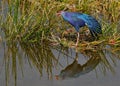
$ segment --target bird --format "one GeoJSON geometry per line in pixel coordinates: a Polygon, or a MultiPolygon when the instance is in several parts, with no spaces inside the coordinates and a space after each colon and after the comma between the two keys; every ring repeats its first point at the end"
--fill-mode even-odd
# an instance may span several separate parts
{"type": "Polygon", "coordinates": [[[101,24],[93,17],[90,15],[84,13],[76,12],[63,11],[59,11],[58,13],[57,11],[57,15],[60,16],[61,15],[63,19],[72,25],[75,29],[77,33],[77,40],[75,46],[78,46],[80,34],[79,33],[80,28],[86,26],[87,26],[92,36],[92,37],[97,38],[98,38],[99,34],[102,34],[101,24]]]}

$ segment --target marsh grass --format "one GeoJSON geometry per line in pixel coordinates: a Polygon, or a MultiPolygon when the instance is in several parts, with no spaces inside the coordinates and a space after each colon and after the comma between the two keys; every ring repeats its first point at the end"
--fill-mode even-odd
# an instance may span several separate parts
{"type": "MultiPolygon", "coordinates": [[[[49,1],[49,0],[44,1],[42,0],[36,1],[38,0],[11,0],[5,1],[7,0],[3,0],[1,2],[2,4],[1,8],[2,12],[7,11],[5,15],[5,17],[2,13],[0,17],[1,19],[1,27],[5,34],[5,36],[6,40],[11,41],[15,41],[32,42],[41,42],[44,40],[48,40],[54,42],[55,42],[58,44],[66,44],[66,43],[65,42],[69,42],[69,40],[67,40],[61,36],[64,32],[65,29],[71,27],[68,23],[66,23],[61,19],[56,16],[56,12],[63,9],[68,8],[69,11],[75,11],[82,12],[95,16],[100,22],[102,26],[103,34],[100,39],[102,41],[104,40],[109,42],[110,41],[113,39],[117,39],[117,41],[120,39],[118,31],[119,28],[118,27],[120,15],[119,9],[120,7],[120,2],[115,0],[109,0],[111,1],[103,0],[71,0],[62,0],[58,1],[54,0],[49,1]],[[7,4],[7,9],[4,9],[4,5],[5,7],[7,4]]],[[[71,40],[72,44],[73,43],[75,42],[71,40]]],[[[93,43],[94,42],[90,43],[93,44],[93,43]]],[[[117,42],[115,42],[115,43],[119,43],[117,42]]],[[[67,44],[67,45],[69,45],[68,43],[67,44]]]]}
{"type": "MultiPolygon", "coordinates": [[[[7,1],[8,10],[4,21],[1,22],[1,25],[2,29],[5,33],[6,39],[11,41],[13,40],[28,41],[33,42],[40,41],[49,37],[51,29],[55,28],[54,25],[56,21],[52,19],[55,18],[55,13],[54,9],[56,8],[57,9],[55,5],[57,3],[53,3],[48,1],[41,1],[37,3],[38,2],[34,1],[30,2],[29,0],[10,0],[8,3],[7,1]],[[37,4],[37,5],[35,4],[36,2],[37,4]]],[[[4,0],[2,1],[3,5],[7,2],[5,1],[4,0]]]]}

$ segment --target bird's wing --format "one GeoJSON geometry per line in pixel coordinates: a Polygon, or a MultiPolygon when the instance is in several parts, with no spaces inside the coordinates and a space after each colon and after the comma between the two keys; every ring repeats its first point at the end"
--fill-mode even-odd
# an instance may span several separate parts
{"type": "Polygon", "coordinates": [[[79,28],[85,26],[85,24],[84,20],[76,18],[77,17],[72,17],[71,21],[69,23],[75,27],[76,31],[79,31],[79,28]]]}
{"type": "Polygon", "coordinates": [[[102,33],[101,26],[96,19],[91,16],[86,14],[81,14],[83,15],[80,14],[79,16],[79,13],[77,17],[85,21],[85,23],[88,27],[91,33],[96,35],[97,34],[101,34],[102,33]]]}
{"type": "Polygon", "coordinates": [[[66,12],[66,15],[63,15],[64,20],[68,21],[71,25],[75,27],[76,31],[79,31],[79,28],[85,26],[85,23],[83,19],[82,21],[82,19],[77,17],[75,13],[71,12],[66,12]]]}

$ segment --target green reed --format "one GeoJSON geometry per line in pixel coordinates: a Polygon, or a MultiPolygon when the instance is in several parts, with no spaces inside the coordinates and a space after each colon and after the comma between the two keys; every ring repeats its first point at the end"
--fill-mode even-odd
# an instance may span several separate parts
{"type": "Polygon", "coordinates": [[[2,3],[3,5],[7,4],[8,8],[7,15],[6,13],[5,19],[1,22],[1,26],[5,34],[7,40],[18,40],[18,39],[22,41],[29,41],[33,42],[40,41],[48,37],[50,34],[51,29],[55,28],[54,26],[54,22],[56,22],[56,21],[52,19],[56,17],[55,16],[56,11],[54,11],[55,7],[57,9],[55,5],[53,5],[57,3],[53,3],[48,1],[42,1],[38,2],[34,1],[30,2],[29,0],[10,0],[7,2],[3,0],[2,3]]]}
{"type": "Polygon", "coordinates": [[[44,40],[48,40],[54,42],[60,43],[64,42],[64,44],[66,44],[65,42],[69,42],[69,40],[65,41],[66,39],[64,40],[63,36],[62,36],[66,28],[71,27],[68,23],[65,23],[62,19],[57,17],[56,15],[57,11],[62,10],[66,8],[68,8],[68,11],[74,11],[86,13],[91,15],[95,17],[100,22],[102,26],[103,34],[100,38],[100,40],[104,40],[108,42],[108,44],[111,39],[117,39],[118,42],[120,37],[118,32],[119,30],[119,26],[118,28],[120,15],[119,9],[120,7],[120,2],[115,0],[109,0],[111,1],[103,0],[45,0],[37,0],[39,1],[33,0],[11,0],[5,1],[7,0],[3,0],[1,1],[2,5],[0,10],[5,14],[0,14],[0,19],[1,19],[0,23],[1,25],[0,26],[5,34],[5,39],[11,41],[17,41],[17,40],[25,42],[41,42],[44,40]],[[7,7],[5,10],[4,7],[7,6],[7,7]]]}

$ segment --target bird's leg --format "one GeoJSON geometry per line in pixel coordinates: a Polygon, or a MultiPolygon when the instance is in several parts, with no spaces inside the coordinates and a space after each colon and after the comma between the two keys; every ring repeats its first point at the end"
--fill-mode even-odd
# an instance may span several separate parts
{"type": "Polygon", "coordinates": [[[76,52],[75,60],[78,61],[78,52],[76,52]]]}
{"type": "Polygon", "coordinates": [[[75,45],[76,45],[77,48],[79,41],[79,37],[80,35],[78,31],[77,33],[77,40],[75,45]]]}

